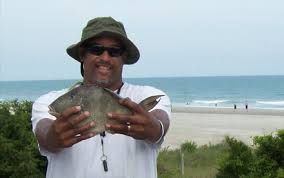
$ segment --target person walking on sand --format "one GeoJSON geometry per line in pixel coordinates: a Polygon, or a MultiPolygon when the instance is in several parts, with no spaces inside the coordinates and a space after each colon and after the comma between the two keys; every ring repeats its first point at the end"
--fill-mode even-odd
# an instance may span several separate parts
{"type": "Polygon", "coordinates": [[[32,121],[33,131],[38,141],[40,153],[48,158],[48,164],[46,178],[88,178],[92,177],[101,178],[157,178],[157,161],[158,151],[162,143],[170,124],[171,104],[168,96],[162,91],[150,86],[141,86],[135,85],[125,82],[122,78],[122,73],[124,65],[134,64],[138,61],[140,54],[138,49],[134,44],[127,36],[123,24],[110,17],[98,17],[89,21],[83,30],[81,40],[67,48],[67,54],[81,64],[81,73],[83,77],[83,81],[81,85],[95,84],[109,89],[115,92],[125,99],[119,101],[133,113],[129,115],[124,115],[116,113],[108,113],[109,119],[117,120],[116,124],[106,124],[105,127],[113,132],[99,134],[87,131],[97,125],[93,120],[80,126],[90,115],[89,111],[81,112],[81,106],[72,107],[67,109],[56,118],[48,113],[48,106],[56,99],[68,91],[68,89],[53,91],[40,97],[34,102],[32,110],[32,121]],[[143,109],[138,103],[148,97],[155,95],[164,95],[156,106],[148,112],[143,109]]]}

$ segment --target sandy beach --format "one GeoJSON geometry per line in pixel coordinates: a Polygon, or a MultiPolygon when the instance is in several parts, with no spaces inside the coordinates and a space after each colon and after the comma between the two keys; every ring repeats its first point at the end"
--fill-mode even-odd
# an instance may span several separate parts
{"type": "Polygon", "coordinates": [[[209,108],[187,107],[175,107],[172,109],[171,124],[162,147],[168,147],[171,149],[177,148],[182,143],[187,140],[193,141],[199,145],[209,144],[210,143],[214,144],[222,141],[225,135],[231,136],[243,141],[251,146],[253,136],[269,134],[279,129],[284,129],[284,110],[255,109],[236,109],[236,110],[229,108],[209,108]]]}

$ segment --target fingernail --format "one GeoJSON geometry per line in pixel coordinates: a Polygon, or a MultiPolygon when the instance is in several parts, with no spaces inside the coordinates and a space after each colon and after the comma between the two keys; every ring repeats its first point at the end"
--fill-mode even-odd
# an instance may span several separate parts
{"type": "Polygon", "coordinates": [[[87,111],[84,112],[85,116],[90,116],[90,113],[87,111]]]}
{"type": "Polygon", "coordinates": [[[106,127],[109,128],[110,128],[110,124],[106,124],[106,127]]]}
{"type": "Polygon", "coordinates": [[[89,136],[89,137],[93,137],[94,135],[94,133],[90,133],[89,136]]]}
{"type": "Polygon", "coordinates": [[[112,113],[107,113],[107,115],[108,117],[112,117],[112,113]]]}
{"type": "Polygon", "coordinates": [[[77,110],[81,110],[81,106],[77,106],[75,107],[77,110]]]}
{"type": "Polygon", "coordinates": [[[93,120],[90,124],[90,126],[94,126],[95,124],[95,122],[93,120]]]}

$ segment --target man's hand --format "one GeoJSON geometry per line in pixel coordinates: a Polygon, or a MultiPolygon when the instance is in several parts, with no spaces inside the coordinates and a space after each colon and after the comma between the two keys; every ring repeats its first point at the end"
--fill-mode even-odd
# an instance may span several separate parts
{"type": "Polygon", "coordinates": [[[43,146],[48,150],[52,152],[58,152],[63,148],[70,147],[75,144],[83,140],[93,137],[97,133],[91,132],[86,132],[95,126],[95,122],[92,121],[81,126],[79,126],[79,123],[90,116],[90,112],[84,112],[80,113],[80,106],[75,106],[77,107],[72,107],[65,110],[57,119],[53,121],[49,119],[44,119],[39,122],[37,126],[36,133],[39,143],[39,144],[43,146]],[[43,129],[47,129],[47,132],[44,132],[43,129]]]}
{"type": "Polygon", "coordinates": [[[157,141],[161,135],[161,127],[159,122],[158,119],[162,121],[162,120],[166,120],[167,124],[166,129],[168,128],[168,118],[167,114],[163,111],[161,110],[157,110],[150,112],[145,111],[140,105],[132,101],[128,98],[124,99],[122,99],[119,101],[121,105],[123,105],[130,109],[132,111],[132,115],[119,114],[115,113],[108,113],[108,118],[116,120],[120,123],[118,124],[106,124],[106,127],[111,130],[115,133],[118,133],[130,136],[136,139],[139,139],[146,140],[153,143],[157,141]],[[165,117],[163,118],[160,117],[165,117]]]}

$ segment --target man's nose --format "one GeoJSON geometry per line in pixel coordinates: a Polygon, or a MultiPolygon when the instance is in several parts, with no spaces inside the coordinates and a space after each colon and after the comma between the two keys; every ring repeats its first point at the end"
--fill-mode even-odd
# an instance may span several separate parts
{"type": "Polygon", "coordinates": [[[107,61],[111,60],[111,56],[109,54],[107,50],[105,50],[100,56],[101,59],[105,61],[107,61]]]}

